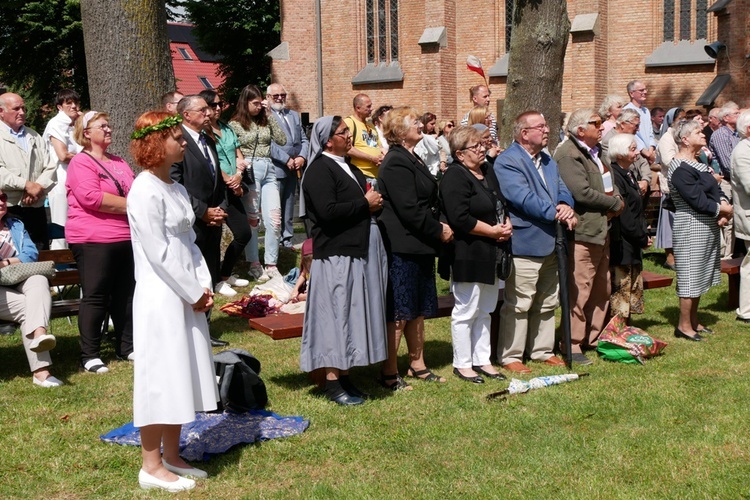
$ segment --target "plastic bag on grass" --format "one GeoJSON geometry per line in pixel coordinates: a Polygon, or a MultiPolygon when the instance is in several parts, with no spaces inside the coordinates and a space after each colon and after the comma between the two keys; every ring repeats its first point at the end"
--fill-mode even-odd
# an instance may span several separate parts
{"type": "Polygon", "coordinates": [[[600,336],[597,347],[597,351],[602,358],[606,360],[628,363],[637,363],[644,364],[646,359],[661,354],[667,344],[663,341],[654,338],[644,331],[638,328],[626,325],[625,319],[616,314],[610,321],[600,336]]]}

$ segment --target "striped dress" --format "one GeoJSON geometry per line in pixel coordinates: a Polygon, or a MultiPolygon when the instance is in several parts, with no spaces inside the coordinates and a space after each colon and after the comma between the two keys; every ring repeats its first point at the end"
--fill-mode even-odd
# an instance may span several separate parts
{"type": "Polygon", "coordinates": [[[667,176],[670,192],[676,208],[673,232],[673,246],[677,279],[677,297],[696,298],[707,292],[711,287],[720,284],[720,228],[717,223],[718,207],[721,197],[719,186],[711,175],[712,171],[710,167],[702,163],[675,158],[670,164],[667,176]],[[673,184],[673,175],[678,168],[691,168],[698,172],[690,172],[696,180],[695,187],[700,188],[699,197],[708,209],[716,203],[716,214],[697,211],[688,203],[680,192],[673,184]]]}

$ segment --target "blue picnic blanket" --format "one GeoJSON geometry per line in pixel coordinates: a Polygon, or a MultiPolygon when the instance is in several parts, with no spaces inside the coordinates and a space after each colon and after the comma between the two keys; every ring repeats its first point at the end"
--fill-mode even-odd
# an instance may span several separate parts
{"type": "MultiPolygon", "coordinates": [[[[300,417],[283,417],[271,412],[260,410],[252,410],[245,413],[197,413],[195,421],[182,426],[180,441],[180,456],[189,461],[206,461],[213,455],[223,453],[235,445],[291,436],[304,432],[309,427],[309,421],[300,417]]],[[[101,436],[101,440],[108,443],[135,446],[140,446],[140,430],[130,422],[101,436]]]]}

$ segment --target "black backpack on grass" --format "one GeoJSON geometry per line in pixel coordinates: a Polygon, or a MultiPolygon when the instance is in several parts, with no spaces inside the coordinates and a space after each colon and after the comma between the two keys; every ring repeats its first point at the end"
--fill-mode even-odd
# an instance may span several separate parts
{"type": "Polygon", "coordinates": [[[261,363],[249,353],[240,349],[230,349],[214,355],[214,360],[220,398],[220,407],[229,412],[242,413],[251,410],[263,409],[268,401],[267,391],[264,383],[259,376],[261,369],[261,363]]]}

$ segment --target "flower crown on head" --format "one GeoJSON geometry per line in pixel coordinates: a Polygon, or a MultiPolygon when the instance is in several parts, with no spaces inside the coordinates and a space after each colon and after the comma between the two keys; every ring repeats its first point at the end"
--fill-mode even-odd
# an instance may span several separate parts
{"type": "Polygon", "coordinates": [[[165,118],[156,124],[135,130],[131,135],[131,139],[135,140],[143,138],[151,133],[171,128],[181,123],[183,119],[178,115],[172,115],[165,118]]]}

